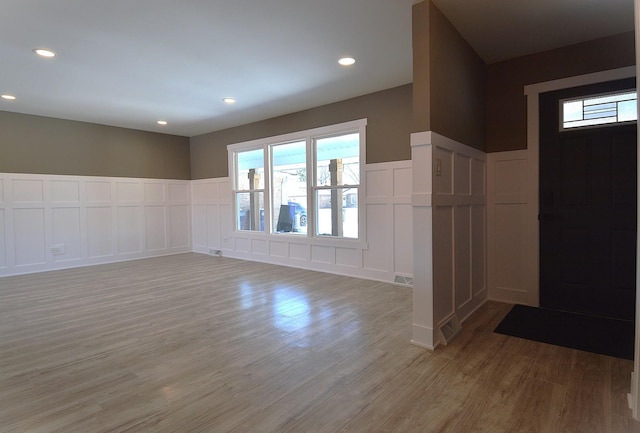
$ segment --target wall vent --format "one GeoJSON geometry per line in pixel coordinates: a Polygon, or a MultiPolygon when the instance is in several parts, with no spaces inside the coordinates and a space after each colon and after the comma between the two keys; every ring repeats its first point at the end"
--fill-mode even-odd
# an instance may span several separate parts
{"type": "Polygon", "coordinates": [[[446,346],[459,334],[462,329],[461,323],[455,314],[454,314],[440,325],[439,329],[440,335],[440,342],[446,346]]]}
{"type": "Polygon", "coordinates": [[[413,278],[409,276],[397,275],[396,275],[394,279],[394,283],[403,284],[401,285],[413,286],[413,278]]]}

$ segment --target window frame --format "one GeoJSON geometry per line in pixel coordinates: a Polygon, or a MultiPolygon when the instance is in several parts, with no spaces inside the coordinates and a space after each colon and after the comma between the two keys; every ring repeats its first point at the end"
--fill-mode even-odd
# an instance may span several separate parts
{"type": "Polygon", "coordinates": [[[367,118],[357,120],[280,135],[227,145],[229,176],[231,181],[232,197],[232,218],[234,235],[241,236],[278,238],[279,239],[288,238],[295,242],[366,248],[366,228],[365,207],[366,187],[365,176],[366,154],[366,132],[367,118]],[[359,133],[359,177],[357,205],[358,211],[358,238],[351,238],[321,235],[316,235],[316,205],[315,201],[316,163],[315,140],[335,136],[345,135],[352,133],[359,133]],[[273,193],[272,180],[273,159],[272,150],[275,146],[298,141],[305,141],[307,180],[306,184],[307,198],[307,234],[290,232],[278,233],[274,231],[275,217],[272,208],[272,197],[273,193]],[[264,231],[240,230],[238,225],[237,192],[248,192],[238,189],[237,153],[250,150],[263,149],[264,165],[264,231]]]}

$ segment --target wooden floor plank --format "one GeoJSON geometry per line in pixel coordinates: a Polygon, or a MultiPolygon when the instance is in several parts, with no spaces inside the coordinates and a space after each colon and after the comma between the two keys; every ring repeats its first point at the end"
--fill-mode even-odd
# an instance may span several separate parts
{"type": "Polygon", "coordinates": [[[0,429],[1,433],[36,432],[52,433],[291,432],[452,432],[626,433],[640,431],[626,403],[633,362],[505,336],[491,332],[511,307],[489,301],[464,323],[462,333],[449,345],[432,352],[410,345],[412,293],[407,287],[316,272],[196,254],[180,255],[13,277],[0,278],[0,429]]]}

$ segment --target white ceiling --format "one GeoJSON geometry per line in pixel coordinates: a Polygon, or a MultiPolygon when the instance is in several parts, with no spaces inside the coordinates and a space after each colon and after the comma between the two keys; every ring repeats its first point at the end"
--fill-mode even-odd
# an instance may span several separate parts
{"type": "MultiPolygon", "coordinates": [[[[415,0],[75,0],[1,0],[2,22],[0,29],[0,93],[16,95],[16,101],[0,100],[0,110],[18,112],[189,136],[269,118],[412,82],[411,7],[415,0]],[[41,59],[32,53],[32,48],[47,47],[59,53],[55,59],[41,59]],[[338,66],[337,59],[348,54],[358,60],[353,67],[338,66]],[[228,95],[238,99],[235,105],[225,105],[221,100],[228,95]],[[163,118],[170,123],[163,127],[154,122],[163,118]]],[[[618,33],[633,30],[633,0],[433,0],[487,63],[618,33]]]]}

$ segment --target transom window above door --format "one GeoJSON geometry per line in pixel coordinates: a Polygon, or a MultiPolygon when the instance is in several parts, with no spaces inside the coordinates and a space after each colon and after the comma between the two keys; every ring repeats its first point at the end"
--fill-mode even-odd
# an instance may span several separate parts
{"type": "Polygon", "coordinates": [[[627,91],[588,96],[577,99],[573,98],[560,101],[560,130],[563,131],[579,128],[606,126],[637,121],[637,92],[634,90],[627,91]]]}

